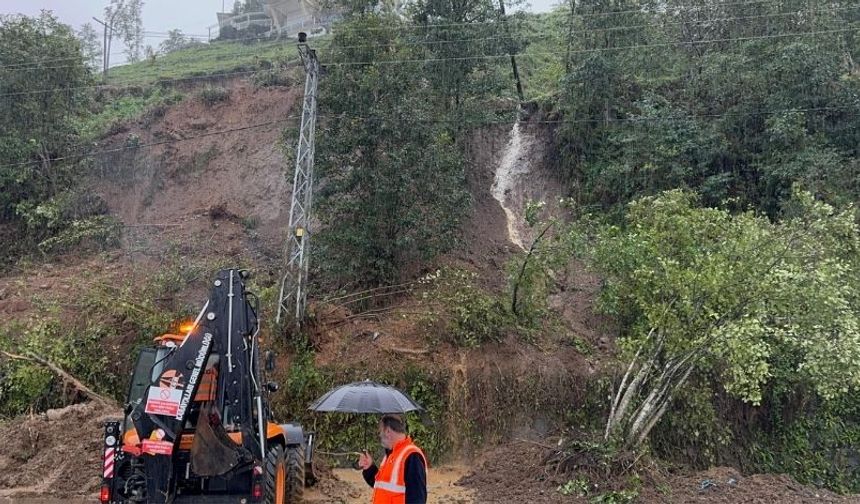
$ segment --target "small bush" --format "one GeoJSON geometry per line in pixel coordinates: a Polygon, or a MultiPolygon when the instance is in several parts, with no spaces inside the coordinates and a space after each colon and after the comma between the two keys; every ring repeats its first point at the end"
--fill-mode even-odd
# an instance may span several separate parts
{"type": "Polygon", "coordinates": [[[623,490],[619,491],[612,491],[604,493],[589,499],[589,504],[626,504],[634,502],[639,497],[639,492],[635,490],[623,490]]]}
{"type": "Polygon", "coordinates": [[[566,496],[576,496],[583,497],[588,496],[590,488],[589,480],[584,476],[580,476],[575,479],[569,480],[564,484],[559,486],[556,491],[566,496]]]}
{"type": "Polygon", "coordinates": [[[145,112],[141,116],[141,124],[145,127],[149,127],[156,121],[161,118],[165,116],[169,108],[169,105],[165,103],[161,103],[152,107],[145,112]]]}
{"type": "Polygon", "coordinates": [[[207,106],[213,106],[218,103],[228,101],[230,97],[230,90],[224,87],[207,85],[205,88],[200,91],[199,96],[202,102],[207,106]]]}
{"type": "Polygon", "coordinates": [[[90,250],[106,250],[118,246],[122,233],[122,226],[113,216],[99,215],[70,222],[70,225],[55,235],[39,243],[38,247],[43,253],[54,252],[65,252],[75,248],[82,248],[90,250]]]}
{"type": "Polygon", "coordinates": [[[16,211],[26,227],[26,233],[43,253],[54,252],[64,252],[78,245],[87,245],[91,248],[101,250],[118,245],[121,227],[115,219],[106,215],[108,207],[102,198],[86,189],[78,188],[63,192],[48,200],[37,204],[29,201],[18,204],[16,211]]]}
{"type": "Polygon", "coordinates": [[[352,366],[347,364],[318,365],[312,348],[304,338],[297,338],[293,345],[289,366],[279,367],[271,378],[281,382],[282,388],[271,396],[273,413],[276,417],[314,426],[320,445],[318,449],[335,452],[351,451],[361,447],[373,448],[378,445],[375,439],[375,431],[378,418],[372,415],[340,414],[320,414],[307,411],[307,405],[336,385],[368,378],[397,387],[407,393],[425,409],[423,413],[409,413],[405,415],[410,434],[420,445],[432,462],[440,459],[450,449],[446,421],[450,415],[445,398],[447,397],[447,377],[443,374],[413,366],[402,369],[393,368],[383,372],[371,373],[365,365],[352,366]]]}
{"type": "Polygon", "coordinates": [[[450,342],[458,346],[467,347],[477,346],[483,343],[501,340],[507,327],[511,326],[511,321],[502,301],[474,285],[475,273],[459,270],[444,269],[424,278],[435,283],[434,288],[424,296],[437,301],[443,305],[449,317],[446,329],[446,333],[450,342]]]}
{"type": "Polygon", "coordinates": [[[258,88],[271,87],[286,87],[294,85],[296,83],[296,79],[289,73],[285,70],[276,66],[275,68],[264,69],[257,72],[252,76],[252,82],[254,86],[258,88]]]}
{"type": "Polygon", "coordinates": [[[141,126],[148,127],[157,119],[164,116],[170,106],[181,101],[183,97],[181,93],[173,89],[154,87],[146,91],[125,89],[119,96],[102,95],[94,103],[92,107],[92,114],[79,119],[79,128],[85,139],[98,139],[123,133],[129,131],[129,125],[140,119],[141,126]]]}
{"type": "Polygon", "coordinates": [[[45,409],[55,405],[51,403],[51,393],[54,377],[50,371],[39,365],[9,360],[0,362],[0,417],[9,417],[25,413],[32,407],[37,410],[45,409]]]}

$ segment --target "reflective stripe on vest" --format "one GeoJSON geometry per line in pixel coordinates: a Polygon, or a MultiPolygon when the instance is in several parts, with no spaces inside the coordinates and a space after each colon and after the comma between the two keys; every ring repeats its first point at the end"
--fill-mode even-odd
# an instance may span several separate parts
{"type": "Polygon", "coordinates": [[[386,482],[376,481],[373,487],[396,493],[401,493],[405,494],[406,489],[405,485],[403,486],[386,482]]]}

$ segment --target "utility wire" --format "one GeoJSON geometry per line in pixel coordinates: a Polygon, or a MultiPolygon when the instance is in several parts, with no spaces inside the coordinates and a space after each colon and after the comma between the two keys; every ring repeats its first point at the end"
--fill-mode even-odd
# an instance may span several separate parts
{"type": "MultiPolygon", "coordinates": [[[[445,23],[411,24],[403,24],[392,27],[354,27],[352,26],[340,27],[346,30],[363,31],[378,31],[420,29],[426,29],[461,26],[476,26],[490,24],[501,24],[501,20],[496,19],[494,20],[467,22],[445,23]]],[[[685,13],[696,12],[701,10],[714,9],[722,7],[735,6],[741,6],[763,4],[782,4],[781,0],[755,0],[751,1],[724,3],[713,3],[708,5],[696,6],[674,6],[685,13]]],[[[606,12],[584,13],[575,14],[576,17],[583,19],[638,13],[643,14],[652,14],[656,12],[639,8],[627,10],[606,12]]]]}
{"type": "MultiPolygon", "coordinates": [[[[755,15],[667,22],[661,23],[648,23],[625,26],[618,26],[588,29],[587,34],[617,31],[622,31],[643,28],[660,28],[668,26],[693,25],[722,22],[756,19],[771,19],[794,16],[805,14],[832,13],[856,9],[860,9],[860,5],[854,6],[819,9],[807,9],[788,12],[761,14],[755,15]]],[[[494,40],[509,40],[510,36],[496,36],[492,37],[428,40],[398,41],[397,46],[411,46],[434,45],[480,42],[494,40]]],[[[75,66],[42,67],[42,63],[53,61],[65,61],[82,59],[82,57],[61,58],[54,60],[44,60],[30,66],[26,63],[2,66],[0,68],[11,68],[22,69],[35,68],[40,70],[70,68],[75,66]]],[[[386,47],[386,44],[359,44],[361,45],[333,46],[339,49],[348,49],[382,47],[386,47]]],[[[261,56],[262,52],[249,53],[244,51],[219,53],[218,56],[261,56]]],[[[318,48],[332,47],[335,43],[332,38],[318,40],[318,48]]],[[[556,34],[528,35],[529,40],[552,38],[560,35],[556,34]]],[[[261,37],[250,37],[246,39],[234,39],[229,42],[235,42],[243,40],[257,40],[261,37]]],[[[463,25],[480,25],[485,23],[479,22],[473,23],[463,23],[463,25]]],[[[219,49],[209,44],[202,45],[212,47],[213,51],[219,49]]],[[[112,56],[124,54],[120,52],[111,54],[112,56]]]]}
{"type": "MultiPolygon", "coordinates": [[[[650,23],[627,26],[588,29],[587,34],[636,29],[643,28],[662,28],[666,26],[683,25],[695,25],[719,22],[753,19],[769,19],[811,13],[823,13],[854,9],[860,9],[860,5],[834,9],[809,10],[786,13],[710,19],[691,21],[683,21],[663,23],[650,23]]],[[[414,46],[455,43],[468,43],[495,40],[509,40],[518,37],[504,36],[463,39],[414,41],[397,42],[397,46],[414,46]]],[[[332,47],[340,50],[345,49],[383,47],[387,46],[383,44],[363,44],[365,45],[339,46],[332,47]]],[[[527,39],[532,40],[559,37],[561,34],[543,34],[533,35],[529,34],[527,39]]],[[[323,43],[333,44],[332,40],[327,40],[323,43]]]]}
{"type": "MultiPolygon", "coordinates": [[[[860,107],[829,107],[792,108],[768,110],[752,112],[732,112],[717,114],[685,114],[661,117],[630,117],[613,119],[608,123],[653,123],[680,122],[698,119],[719,119],[731,117],[755,117],[788,113],[829,112],[849,112],[860,115],[860,107]]],[[[178,143],[265,127],[300,119],[299,115],[290,115],[281,119],[173,139],[76,154],[70,154],[48,159],[47,162],[53,162],[96,157],[102,155],[178,143]]],[[[403,123],[440,124],[454,123],[458,124],[483,125],[508,124],[516,120],[516,110],[507,112],[513,117],[493,120],[483,119],[432,119],[392,118],[390,122],[403,123]]],[[[544,120],[528,121],[532,124],[558,125],[563,124],[607,124],[605,117],[595,118],[544,120]]],[[[319,118],[338,121],[345,120],[367,121],[380,119],[380,116],[353,116],[333,114],[319,118]]],[[[44,160],[34,160],[2,165],[0,168],[7,168],[39,164],[44,160]]],[[[382,115],[381,119],[390,119],[382,115]]],[[[81,148],[86,146],[75,146],[81,148]]]]}
{"type": "MultiPolygon", "coordinates": [[[[741,37],[690,41],[683,41],[576,50],[568,52],[564,51],[530,51],[514,53],[514,56],[521,57],[553,56],[571,54],[584,54],[643,49],[651,49],[678,46],[700,45],[731,42],[800,37],[830,34],[845,33],[860,30],[860,23],[849,28],[741,37]]],[[[460,61],[508,58],[509,53],[494,55],[483,55],[452,57],[376,60],[370,61],[341,61],[323,62],[322,66],[338,66],[392,64],[425,63],[448,61],[460,61]]],[[[53,88],[32,90],[0,94],[0,98],[12,96],[53,93],[66,93],[70,91],[86,89],[100,89],[109,88],[118,89],[136,87],[140,84],[129,84],[125,86],[119,83],[108,84],[53,88]]],[[[177,82],[212,79],[217,77],[247,75],[257,73],[258,70],[215,73],[197,76],[166,79],[157,79],[158,83],[177,82]]]]}
{"type": "MultiPolygon", "coordinates": [[[[80,159],[108,154],[172,144],[177,143],[238,132],[274,125],[290,121],[294,119],[300,119],[301,116],[287,116],[281,119],[211,132],[175,139],[131,145],[115,148],[97,151],[78,154],[70,154],[45,160],[51,162],[64,161],[72,159],[80,159]]],[[[0,168],[7,168],[42,163],[42,160],[35,160],[3,165],[0,168]]],[[[82,146],[77,146],[74,148],[79,148],[82,146]]]]}
{"type": "MultiPolygon", "coordinates": [[[[517,57],[528,57],[552,55],[583,54],[640,49],[649,49],[676,46],[701,45],[717,43],[771,39],[842,33],[860,30],[860,24],[850,28],[765,35],[729,38],[645,44],[577,50],[573,51],[537,51],[514,53],[517,57]]],[[[510,54],[502,54],[498,55],[488,55],[453,57],[431,58],[399,59],[364,61],[338,61],[323,63],[323,66],[338,66],[416,63],[447,61],[461,61],[504,58],[508,58],[510,54]]]]}
{"type": "MultiPolygon", "coordinates": [[[[64,88],[56,88],[16,92],[12,93],[0,94],[0,98],[11,96],[17,96],[35,94],[66,93],[70,91],[74,91],[86,89],[127,89],[140,87],[140,84],[102,84],[98,85],[77,86],[64,88]]],[[[195,76],[166,79],[156,79],[156,83],[181,82],[200,80],[209,80],[218,77],[231,77],[254,74],[260,70],[251,70],[249,71],[240,71],[217,73],[195,76]]]]}

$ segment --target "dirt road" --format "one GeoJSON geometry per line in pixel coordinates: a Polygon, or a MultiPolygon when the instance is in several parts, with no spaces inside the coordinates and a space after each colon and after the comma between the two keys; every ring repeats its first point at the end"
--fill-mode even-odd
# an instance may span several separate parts
{"type": "MultiPolygon", "coordinates": [[[[334,469],[332,472],[334,477],[323,480],[317,487],[306,491],[305,502],[309,504],[366,504],[371,502],[371,489],[365,484],[360,471],[349,469],[334,469]]],[[[448,465],[430,469],[428,476],[429,504],[470,504],[476,502],[472,491],[454,484],[466,473],[466,467],[457,465],[448,465]]],[[[27,497],[20,496],[21,489],[16,489],[16,497],[4,496],[0,489],[0,504],[90,504],[98,501],[97,495],[65,498],[31,496],[27,497]]]]}
{"type": "MultiPolygon", "coordinates": [[[[306,493],[306,501],[310,503],[368,504],[371,500],[371,490],[364,481],[360,471],[351,469],[333,469],[334,478],[321,482],[320,486],[306,493]]],[[[471,490],[454,484],[467,473],[466,467],[458,465],[447,465],[429,469],[428,474],[428,491],[429,495],[428,504],[470,504],[476,501],[471,490]]]]}

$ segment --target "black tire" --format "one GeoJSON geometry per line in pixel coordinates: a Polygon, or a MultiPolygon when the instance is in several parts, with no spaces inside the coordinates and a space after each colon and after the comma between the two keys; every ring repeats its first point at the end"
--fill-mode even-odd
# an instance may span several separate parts
{"type": "Polygon", "coordinates": [[[279,503],[277,498],[278,472],[280,466],[286,475],[287,474],[285,466],[286,462],[284,448],[281,444],[272,444],[267,454],[264,471],[265,485],[265,504],[286,504],[286,496],[289,494],[284,490],[279,503]]]}
{"type": "Polygon", "coordinates": [[[299,445],[291,446],[286,449],[287,479],[287,487],[286,500],[287,504],[298,504],[302,502],[305,485],[305,451],[303,446],[299,445]]]}

